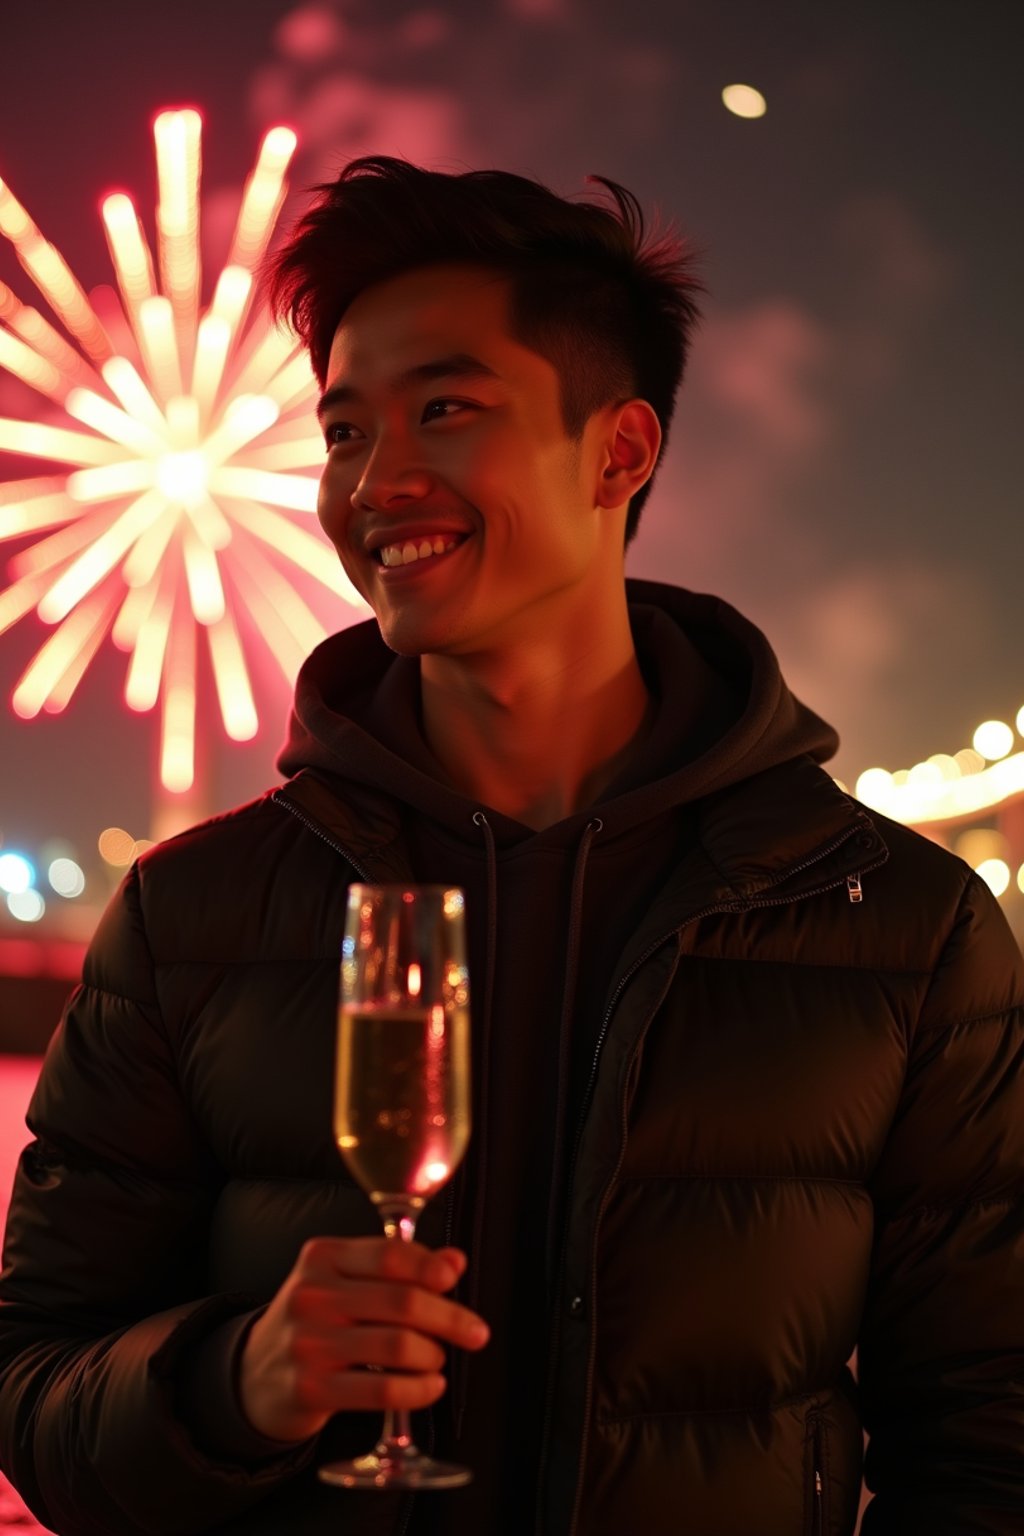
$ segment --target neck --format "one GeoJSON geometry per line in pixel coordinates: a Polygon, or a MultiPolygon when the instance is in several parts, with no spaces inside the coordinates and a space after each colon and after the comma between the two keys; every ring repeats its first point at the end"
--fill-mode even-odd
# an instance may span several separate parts
{"type": "Polygon", "coordinates": [[[538,830],[592,805],[628,760],[653,705],[634,651],[624,592],[619,606],[588,634],[578,628],[556,643],[550,636],[474,656],[425,656],[420,660],[424,734],[448,781],[463,794],[538,830]]]}

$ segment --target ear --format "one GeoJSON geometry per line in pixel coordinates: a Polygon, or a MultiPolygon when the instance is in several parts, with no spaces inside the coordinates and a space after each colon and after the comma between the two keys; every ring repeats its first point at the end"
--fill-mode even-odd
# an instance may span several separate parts
{"type": "Polygon", "coordinates": [[[600,452],[600,472],[595,491],[595,505],[612,509],[624,506],[653,474],[662,440],[661,427],[655,412],[646,400],[635,399],[614,408],[608,417],[600,452]]]}

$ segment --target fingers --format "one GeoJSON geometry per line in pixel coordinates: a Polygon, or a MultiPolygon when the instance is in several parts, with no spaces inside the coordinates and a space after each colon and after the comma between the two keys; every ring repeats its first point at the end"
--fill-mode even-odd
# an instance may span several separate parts
{"type": "Polygon", "coordinates": [[[293,1322],[304,1324],[324,1336],[342,1332],[351,1324],[395,1324],[404,1332],[424,1334],[467,1349],[481,1349],[491,1336],[487,1324],[474,1312],[433,1292],[412,1285],[380,1280],[336,1279],[331,1286],[305,1286],[294,1291],[290,1308],[293,1322]]]}
{"type": "Polygon", "coordinates": [[[466,1269],[466,1258],[458,1249],[430,1250],[420,1245],[379,1238],[318,1238],[306,1242],[290,1275],[249,1333],[241,1361],[240,1388],[243,1408],[251,1424],[273,1439],[300,1440],[316,1433],[334,1412],[423,1408],[437,1401],[445,1389],[443,1343],[475,1350],[487,1344],[490,1329],[476,1314],[445,1296],[466,1269]]]}
{"type": "Polygon", "coordinates": [[[437,1343],[421,1334],[405,1329],[365,1326],[335,1329],[329,1334],[297,1341],[295,1351],[297,1358],[316,1371],[323,1372],[347,1370],[354,1366],[374,1366],[383,1369],[434,1374],[441,1373],[445,1363],[445,1352],[437,1343]]]}
{"type": "Polygon", "coordinates": [[[416,1285],[439,1293],[451,1289],[465,1270],[467,1260],[461,1250],[451,1248],[432,1250],[415,1241],[408,1243],[382,1238],[314,1238],[304,1245],[299,1257],[299,1267],[308,1278],[338,1276],[383,1279],[416,1285]]]}
{"type": "Polygon", "coordinates": [[[438,1401],[446,1387],[445,1377],[435,1374],[390,1375],[371,1372],[343,1372],[330,1377],[311,1378],[301,1395],[308,1410],[330,1414],[346,1411],[379,1412],[402,1409],[415,1410],[427,1407],[438,1401]]]}

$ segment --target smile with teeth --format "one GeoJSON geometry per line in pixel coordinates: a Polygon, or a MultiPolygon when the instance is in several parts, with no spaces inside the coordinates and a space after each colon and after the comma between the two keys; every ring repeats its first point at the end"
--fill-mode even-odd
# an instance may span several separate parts
{"type": "Polygon", "coordinates": [[[448,536],[436,535],[431,538],[424,538],[415,542],[411,541],[385,546],[377,551],[381,563],[386,567],[394,567],[408,564],[434,556],[446,554],[456,547],[461,539],[448,536]]]}

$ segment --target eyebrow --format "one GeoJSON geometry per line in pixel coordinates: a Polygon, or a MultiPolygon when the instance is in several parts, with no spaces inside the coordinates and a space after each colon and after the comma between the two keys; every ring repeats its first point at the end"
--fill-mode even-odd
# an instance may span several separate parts
{"type": "MultiPolygon", "coordinates": [[[[395,397],[420,382],[443,379],[500,379],[500,375],[491,367],[471,354],[459,352],[417,364],[397,376],[389,386],[389,393],[395,397]]],[[[359,402],[362,398],[360,392],[351,385],[339,384],[331,387],[320,397],[316,412],[318,419],[322,420],[327,411],[335,406],[359,402]]]]}

